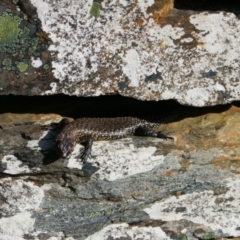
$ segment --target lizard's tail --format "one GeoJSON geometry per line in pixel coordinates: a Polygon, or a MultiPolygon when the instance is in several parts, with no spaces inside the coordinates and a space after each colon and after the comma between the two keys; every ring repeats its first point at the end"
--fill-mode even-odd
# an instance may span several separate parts
{"type": "Polygon", "coordinates": [[[138,117],[141,119],[146,121],[146,125],[148,125],[150,127],[155,127],[161,124],[172,122],[173,120],[177,118],[180,112],[180,109],[175,109],[171,111],[166,110],[166,111],[159,114],[156,114],[143,117],[138,117]]]}

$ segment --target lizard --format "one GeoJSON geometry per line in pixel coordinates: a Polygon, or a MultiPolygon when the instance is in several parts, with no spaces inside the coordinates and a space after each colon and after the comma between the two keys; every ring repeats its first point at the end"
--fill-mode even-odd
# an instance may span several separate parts
{"type": "Polygon", "coordinates": [[[84,163],[91,157],[92,143],[96,140],[112,140],[116,139],[125,138],[133,135],[142,136],[147,136],[165,139],[174,139],[167,136],[161,132],[156,132],[151,129],[155,127],[172,119],[178,112],[175,111],[168,114],[164,114],[160,116],[153,116],[145,118],[133,117],[100,118],[80,118],[73,121],[64,123],[65,125],[58,134],[55,139],[55,144],[58,155],[62,158],[65,158],[69,156],[75,147],[76,143],[85,143],[85,148],[80,157],[81,161],[84,163]]]}

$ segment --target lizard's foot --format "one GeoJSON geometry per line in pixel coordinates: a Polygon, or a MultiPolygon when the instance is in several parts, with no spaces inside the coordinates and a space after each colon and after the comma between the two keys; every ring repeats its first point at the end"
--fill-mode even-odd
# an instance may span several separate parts
{"type": "Polygon", "coordinates": [[[81,161],[81,162],[86,163],[88,158],[92,158],[91,151],[91,149],[86,149],[88,150],[83,150],[80,157],[81,161]]]}
{"type": "Polygon", "coordinates": [[[164,134],[160,131],[158,132],[157,133],[157,138],[161,138],[166,140],[169,139],[173,139],[173,137],[170,137],[164,134]]]}
{"type": "Polygon", "coordinates": [[[84,163],[88,160],[87,159],[92,157],[91,154],[92,144],[93,140],[91,136],[85,141],[85,148],[81,154],[81,158],[80,156],[82,162],[84,163]]]}

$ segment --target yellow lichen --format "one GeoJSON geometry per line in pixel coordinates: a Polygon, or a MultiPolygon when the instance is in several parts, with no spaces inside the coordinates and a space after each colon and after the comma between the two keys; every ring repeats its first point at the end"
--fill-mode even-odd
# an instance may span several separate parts
{"type": "Polygon", "coordinates": [[[1,16],[0,17],[0,52],[6,52],[4,51],[12,52],[12,49],[16,48],[19,42],[18,35],[20,31],[19,27],[18,27],[20,22],[20,18],[12,16],[11,14],[5,13],[1,16]]]}
{"type": "Polygon", "coordinates": [[[17,65],[17,69],[18,68],[20,72],[25,72],[27,70],[28,66],[29,65],[23,62],[19,62],[17,65]]]}

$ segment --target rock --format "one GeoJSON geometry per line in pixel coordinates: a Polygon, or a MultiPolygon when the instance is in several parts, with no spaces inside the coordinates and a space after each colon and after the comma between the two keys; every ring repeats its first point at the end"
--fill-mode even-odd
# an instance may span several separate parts
{"type": "Polygon", "coordinates": [[[240,237],[239,215],[240,211],[240,174],[239,144],[240,132],[240,108],[233,105],[223,108],[206,108],[201,110],[193,108],[185,108],[175,122],[162,125],[157,129],[173,135],[174,141],[151,138],[133,137],[119,140],[94,142],[92,153],[93,157],[84,166],[79,160],[79,152],[82,146],[78,144],[68,159],[59,159],[53,148],[53,141],[59,129],[51,123],[58,123],[63,117],[55,114],[1,114],[0,119],[0,226],[1,236],[5,239],[27,239],[31,238],[42,239],[86,239],[90,240],[101,239],[133,239],[215,239],[240,237]]]}
{"type": "Polygon", "coordinates": [[[39,23],[36,12],[22,12],[19,1],[11,1],[3,0],[0,4],[0,62],[1,66],[0,71],[1,80],[0,85],[0,93],[5,95],[10,94],[33,95],[41,95],[43,89],[48,89],[50,83],[54,80],[51,70],[51,57],[48,49],[50,42],[47,37],[46,34],[39,30],[39,23]]]}
{"type": "Polygon", "coordinates": [[[0,43],[0,60],[2,64],[0,90],[2,94],[43,95],[50,95],[60,93],[78,96],[95,96],[111,94],[118,94],[144,100],[154,100],[175,99],[180,103],[187,105],[205,106],[228,103],[239,99],[240,92],[239,83],[239,48],[240,40],[239,35],[240,27],[238,4],[232,6],[228,13],[224,7],[218,7],[217,11],[196,11],[178,10],[174,8],[172,0],[130,1],[110,2],[106,0],[100,1],[71,1],[21,0],[0,4],[0,25],[8,21],[11,27],[8,35],[5,26],[0,34],[6,36],[0,43]]]}

